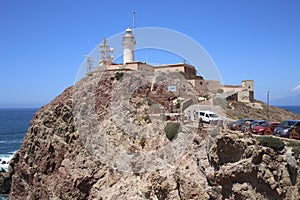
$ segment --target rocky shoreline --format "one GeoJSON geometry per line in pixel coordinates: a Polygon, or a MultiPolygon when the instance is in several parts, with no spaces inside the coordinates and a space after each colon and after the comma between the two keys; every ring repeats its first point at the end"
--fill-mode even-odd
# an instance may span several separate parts
{"type": "MultiPolygon", "coordinates": [[[[151,108],[156,97],[155,90],[151,93],[141,90],[130,97],[129,105],[120,100],[111,108],[110,102],[114,99],[113,92],[119,84],[111,72],[98,79],[94,76],[85,78],[74,86],[66,89],[63,93],[47,105],[41,108],[34,116],[20,149],[10,162],[8,172],[0,172],[0,186],[2,195],[9,193],[9,199],[126,199],[130,197],[136,199],[300,199],[300,177],[299,160],[294,157],[287,145],[279,151],[262,145],[255,139],[233,131],[221,131],[216,129],[206,130],[200,130],[187,124],[182,124],[179,131],[174,139],[170,141],[166,136],[163,130],[165,123],[151,117],[144,111],[151,108]],[[88,107],[90,100],[96,100],[95,107],[88,107]],[[108,109],[113,109],[116,115],[109,114],[108,109]],[[80,88],[80,93],[73,92],[75,87],[80,88]],[[119,115],[121,109],[125,116],[119,115]],[[78,103],[74,106],[74,97],[78,103]]],[[[169,97],[162,87],[156,86],[163,93],[163,98],[169,97]]],[[[135,81],[135,77],[128,77],[131,83],[135,81]]]]}

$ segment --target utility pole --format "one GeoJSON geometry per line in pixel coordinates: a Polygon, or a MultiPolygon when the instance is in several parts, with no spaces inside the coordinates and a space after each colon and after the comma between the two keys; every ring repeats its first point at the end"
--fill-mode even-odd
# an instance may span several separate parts
{"type": "Polygon", "coordinates": [[[270,91],[267,91],[267,118],[269,118],[269,103],[270,95],[270,91]]]}

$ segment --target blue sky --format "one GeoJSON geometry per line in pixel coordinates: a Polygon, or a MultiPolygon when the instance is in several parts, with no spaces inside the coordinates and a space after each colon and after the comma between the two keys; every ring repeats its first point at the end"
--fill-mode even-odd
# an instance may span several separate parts
{"type": "Polygon", "coordinates": [[[88,53],[106,37],[122,32],[132,23],[132,10],[135,9],[137,14],[137,27],[161,27],[175,30],[188,35],[204,47],[216,64],[225,84],[239,84],[242,79],[253,79],[255,83],[255,98],[265,101],[268,89],[271,95],[271,104],[284,105],[300,105],[300,11],[300,1],[294,0],[227,0],[221,1],[209,0],[205,1],[199,0],[169,0],[163,1],[153,0],[149,1],[133,0],[107,1],[85,0],[53,0],[49,1],[31,0],[0,0],[0,64],[1,68],[0,79],[0,107],[39,107],[49,102],[75,81],[77,72],[84,59],[84,55],[88,53]]]}

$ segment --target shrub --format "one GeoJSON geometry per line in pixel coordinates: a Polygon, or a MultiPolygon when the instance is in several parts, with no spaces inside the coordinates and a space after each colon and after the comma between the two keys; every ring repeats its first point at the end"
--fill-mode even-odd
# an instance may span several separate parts
{"type": "Polygon", "coordinates": [[[124,74],[125,73],[119,72],[121,73],[117,72],[115,75],[116,80],[120,80],[124,74]]]}
{"type": "Polygon", "coordinates": [[[290,141],[289,142],[287,145],[287,146],[294,147],[300,146],[300,142],[290,141]]]}
{"type": "Polygon", "coordinates": [[[262,146],[273,148],[274,150],[279,151],[283,149],[285,145],[284,142],[283,142],[278,138],[263,136],[262,137],[258,137],[256,138],[262,146]]]}
{"type": "Polygon", "coordinates": [[[179,131],[180,127],[180,123],[178,122],[168,122],[165,127],[164,130],[168,139],[171,141],[173,140],[179,131]]]}
{"type": "Polygon", "coordinates": [[[182,101],[182,100],[177,99],[176,102],[176,109],[180,109],[182,101]]]}
{"type": "Polygon", "coordinates": [[[217,93],[221,94],[224,93],[224,90],[219,88],[218,90],[217,88],[217,93]]]}
{"type": "Polygon", "coordinates": [[[294,157],[298,159],[300,155],[300,146],[295,146],[297,147],[292,147],[292,150],[294,154],[294,157]]]}

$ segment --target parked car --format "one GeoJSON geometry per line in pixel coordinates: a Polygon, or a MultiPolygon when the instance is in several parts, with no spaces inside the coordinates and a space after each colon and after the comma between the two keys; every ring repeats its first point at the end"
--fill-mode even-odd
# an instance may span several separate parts
{"type": "Polygon", "coordinates": [[[299,128],[300,126],[300,120],[287,120],[285,121],[284,121],[275,128],[273,134],[276,135],[283,137],[289,137],[290,134],[294,127],[295,128],[299,128]]]}
{"type": "Polygon", "coordinates": [[[278,122],[265,122],[258,125],[254,126],[254,132],[258,133],[256,134],[265,135],[272,135],[274,130],[280,123],[278,122]]]}
{"type": "Polygon", "coordinates": [[[255,133],[254,127],[262,124],[266,122],[265,120],[253,120],[250,125],[252,132],[255,133]]]}
{"type": "Polygon", "coordinates": [[[211,111],[207,110],[208,111],[197,111],[197,114],[199,118],[202,118],[202,121],[208,123],[212,123],[210,122],[221,120],[221,119],[218,115],[211,111]]]}
{"type": "MultiPolygon", "coordinates": [[[[255,125],[258,125],[263,123],[267,121],[261,120],[252,120],[254,121],[248,120],[252,123],[250,123],[250,127],[253,133],[254,132],[256,131],[253,129],[255,125]]],[[[246,124],[244,121],[241,125],[239,130],[243,132],[247,131],[246,130],[246,124]]]]}
{"type": "Polygon", "coordinates": [[[232,122],[228,124],[228,128],[232,130],[240,130],[242,124],[248,121],[252,122],[254,120],[252,119],[247,118],[244,118],[240,119],[236,121],[232,122]]]}

